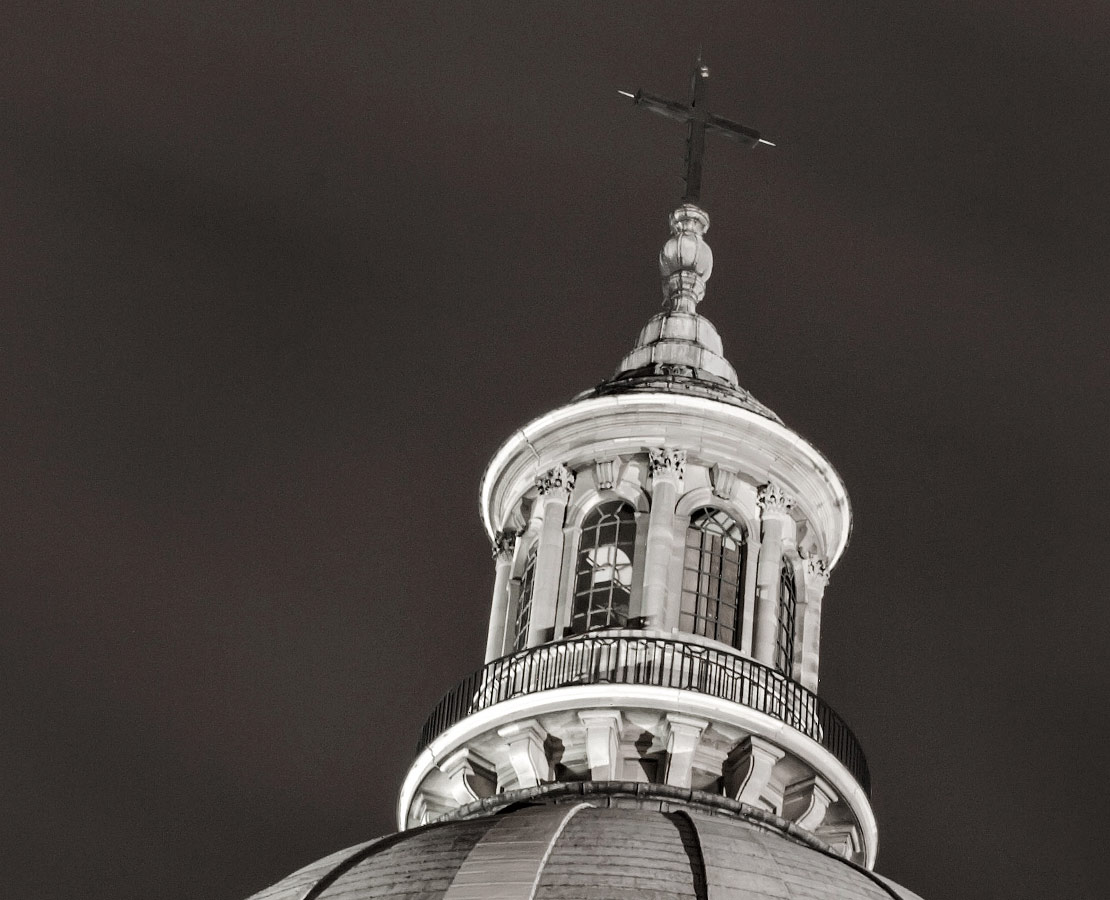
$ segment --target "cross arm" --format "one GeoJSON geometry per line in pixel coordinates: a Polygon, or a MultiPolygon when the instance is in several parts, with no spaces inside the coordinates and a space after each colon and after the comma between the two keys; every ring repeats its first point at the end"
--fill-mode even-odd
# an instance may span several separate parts
{"type": "MultiPolygon", "coordinates": [[[[634,95],[623,91],[619,93],[632,99],[633,103],[659,115],[684,123],[699,116],[690,105],[657,96],[638,89],[634,95]]],[[[760,143],[771,144],[763,139],[758,131],[726,118],[707,113],[704,118],[706,130],[746,146],[753,147],[760,143]]]]}
{"type": "Polygon", "coordinates": [[[759,132],[755,130],[728,119],[710,114],[706,118],[706,130],[742,144],[753,147],[760,143],[771,143],[762,139],[759,132]]]}
{"type": "Polygon", "coordinates": [[[687,122],[695,115],[693,110],[689,105],[659,97],[640,90],[633,95],[626,92],[620,92],[625,96],[629,96],[635,104],[659,115],[682,122],[687,122]]]}

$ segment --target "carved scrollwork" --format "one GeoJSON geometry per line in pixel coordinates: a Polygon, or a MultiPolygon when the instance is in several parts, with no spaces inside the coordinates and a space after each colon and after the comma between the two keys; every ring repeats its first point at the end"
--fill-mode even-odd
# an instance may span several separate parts
{"type": "Polygon", "coordinates": [[[541,497],[545,497],[550,494],[563,491],[568,497],[573,490],[575,482],[575,475],[564,463],[559,465],[537,476],[535,480],[536,486],[541,497]]]}
{"type": "Polygon", "coordinates": [[[686,451],[666,448],[648,449],[649,469],[652,478],[668,475],[673,475],[681,479],[684,475],[686,460],[686,451]]]}

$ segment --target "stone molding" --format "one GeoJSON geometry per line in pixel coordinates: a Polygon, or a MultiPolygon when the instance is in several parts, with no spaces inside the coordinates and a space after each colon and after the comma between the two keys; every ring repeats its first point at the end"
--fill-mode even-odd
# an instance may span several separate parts
{"type": "MultiPolygon", "coordinates": [[[[546,784],[555,778],[564,783],[601,780],[642,781],[645,774],[651,786],[710,791],[798,823],[803,822],[861,864],[873,864],[877,829],[869,802],[861,787],[813,737],[790,727],[767,727],[763,713],[710,697],[667,688],[600,684],[571,686],[520,697],[495,705],[463,721],[470,725],[455,736],[445,734],[423,752],[401,791],[399,814],[408,826],[422,820],[413,802],[423,794],[430,817],[457,808],[460,786],[431,771],[440,759],[451,770],[450,759],[461,746],[472,750],[479,774],[484,759],[496,766],[499,794],[546,784]],[[656,758],[658,767],[646,774],[635,763],[638,758],[656,758]],[[840,823],[848,823],[847,835],[826,833],[840,823]]],[[[486,785],[467,779],[477,794],[486,785]]]]}
{"type": "Polygon", "coordinates": [[[610,459],[608,460],[597,460],[595,463],[595,475],[596,485],[598,490],[612,490],[615,484],[616,459],[610,459]]]}
{"type": "Polygon", "coordinates": [[[564,464],[560,464],[535,477],[535,484],[540,496],[544,497],[561,492],[567,497],[569,497],[575,485],[575,474],[564,464]]]}
{"type": "Polygon", "coordinates": [[[670,476],[676,479],[682,479],[685,473],[686,457],[686,451],[682,450],[663,448],[648,449],[649,465],[649,471],[653,480],[662,477],[670,476]]]}

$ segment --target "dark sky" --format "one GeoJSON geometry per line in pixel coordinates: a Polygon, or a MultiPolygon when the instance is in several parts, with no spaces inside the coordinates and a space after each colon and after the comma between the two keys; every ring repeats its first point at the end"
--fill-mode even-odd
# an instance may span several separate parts
{"type": "Polygon", "coordinates": [[[441,693],[481,662],[493,569],[475,504],[482,466],[514,427],[606,377],[660,301],[655,259],[680,190],[683,129],[622,102],[617,88],[683,96],[699,45],[712,69],[711,108],[762,130],[779,148],[751,153],[713,141],[704,182],[716,268],[702,311],[717,325],[743,384],[830,457],[848,484],[856,516],[852,542],[826,593],[821,693],[847,717],[869,753],[881,832],[879,869],[931,900],[1103,898],[1106,884],[1107,700],[1110,321],[1110,9],[1103,0],[551,4],[8,2],[0,9],[0,660],[0,833],[6,895],[44,900],[238,900],[323,853],[393,829],[393,801],[424,716],[441,693]]]}

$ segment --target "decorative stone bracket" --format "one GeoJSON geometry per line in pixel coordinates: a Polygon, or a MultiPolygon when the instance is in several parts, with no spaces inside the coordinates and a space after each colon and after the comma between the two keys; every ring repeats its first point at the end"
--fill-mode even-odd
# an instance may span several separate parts
{"type": "Polygon", "coordinates": [[[767,796],[767,790],[775,764],[785,755],[784,751],[756,736],[749,736],[739,743],[727,757],[723,771],[723,775],[726,797],[773,811],[775,807],[774,800],[767,796]]]}
{"type": "Polygon", "coordinates": [[[550,764],[544,748],[547,732],[533,718],[506,725],[498,729],[498,734],[508,745],[508,758],[516,777],[518,787],[532,787],[551,780],[550,764]]]}
{"type": "Polygon", "coordinates": [[[448,780],[452,796],[460,806],[494,795],[496,790],[497,780],[493,764],[477,755],[473,750],[463,747],[444,760],[439,767],[448,780]]]}

